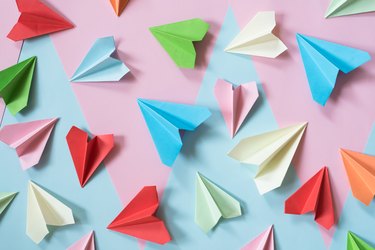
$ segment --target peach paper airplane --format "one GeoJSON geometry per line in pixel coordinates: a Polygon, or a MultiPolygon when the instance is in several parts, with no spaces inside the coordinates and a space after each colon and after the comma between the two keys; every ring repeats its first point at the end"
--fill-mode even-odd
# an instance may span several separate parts
{"type": "Polygon", "coordinates": [[[89,137],[86,132],[74,126],[73,126],[67,134],[66,138],[68,145],[75,167],[77,174],[81,187],[84,187],[88,181],[100,164],[109,153],[114,146],[114,139],[113,134],[100,135],[96,136],[89,141],[88,142],[89,137]]]}
{"type": "Polygon", "coordinates": [[[252,241],[242,248],[240,249],[243,250],[274,250],[274,240],[273,229],[273,225],[270,226],[270,227],[255,238],[252,241]]]}
{"type": "Polygon", "coordinates": [[[57,117],[52,119],[38,120],[34,121],[9,125],[4,126],[0,131],[0,140],[14,149],[19,157],[22,168],[25,170],[39,163],[42,155],[51,133],[58,119],[57,117]]]}
{"type": "Polygon", "coordinates": [[[331,189],[329,177],[328,168],[324,166],[323,168],[298,189],[298,190],[285,201],[285,214],[305,214],[311,212],[315,212],[315,221],[326,229],[330,229],[334,225],[335,221],[335,216],[331,189]]]}
{"type": "Polygon", "coordinates": [[[374,197],[375,193],[375,156],[372,156],[344,149],[340,149],[340,151],[342,158],[346,171],[350,184],[352,190],[353,196],[363,203],[368,206],[371,202],[374,197]]]}
{"type": "Polygon", "coordinates": [[[94,250],[96,249],[95,246],[94,232],[92,230],[91,232],[84,236],[72,245],[71,246],[66,249],[68,250],[94,250]]]}
{"type": "Polygon", "coordinates": [[[63,17],[59,14],[54,11],[38,0],[16,0],[18,8],[21,14],[17,22],[9,33],[7,37],[14,41],[18,41],[43,35],[72,28],[74,27],[73,24],[68,21],[63,17]]]}
{"type": "Polygon", "coordinates": [[[110,0],[110,2],[117,16],[120,16],[123,11],[125,8],[128,2],[128,0],[110,0]]]}
{"type": "Polygon", "coordinates": [[[231,136],[233,138],[237,132],[259,96],[256,82],[251,82],[243,84],[236,86],[224,80],[219,79],[216,84],[214,89],[215,95],[219,105],[222,114],[231,136]]]}
{"type": "Polygon", "coordinates": [[[164,244],[171,241],[171,237],[163,221],[155,215],[159,206],[158,194],[157,193],[156,186],[145,186],[121,212],[110,224],[107,228],[115,231],[148,241],[154,242],[160,244],[164,244]]]}

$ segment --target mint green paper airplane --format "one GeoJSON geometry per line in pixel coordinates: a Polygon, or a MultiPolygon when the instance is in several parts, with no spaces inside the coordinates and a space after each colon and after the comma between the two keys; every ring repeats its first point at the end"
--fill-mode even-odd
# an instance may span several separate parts
{"type": "Polygon", "coordinates": [[[375,250],[375,248],[373,247],[372,247],[363,240],[353,233],[349,231],[348,230],[347,239],[347,250],[375,250]]]}
{"type": "Polygon", "coordinates": [[[0,71],[0,97],[3,98],[6,105],[10,112],[14,115],[20,111],[27,106],[29,94],[33,77],[35,67],[36,63],[36,57],[34,56],[10,67],[0,71]]]}
{"type": "Polygon", "coordinates": [[[241,210],[240,203],[235,199],[213,183],[197,172],[196,191],[195,219],[195,223],[206,233],[215,227],[221,217],[226,219],[241,216],[241,210]]]}
{"type": "Polygon", "coordinates": [[[363,13],[375,11],[375,0],[332,0],[326,12],[325,18],[326,16],[326,18],[350,15],[363,13]]]}
{"type": "Polygon", "coordinates": [[[14,192],[0,192],[0,216],[12,201],[16,195],[18,193],[14,192]]]}
{"type": "Polygon", "coordinates": [[[194,68],[195,65],[196,53],[193,42],[202,40],[207,32],[209,28],[209,24],[200,19],[197,18],[178,22],[149,28],[150,31],[173,60],[178,67],[185,68],[194,68]]]}

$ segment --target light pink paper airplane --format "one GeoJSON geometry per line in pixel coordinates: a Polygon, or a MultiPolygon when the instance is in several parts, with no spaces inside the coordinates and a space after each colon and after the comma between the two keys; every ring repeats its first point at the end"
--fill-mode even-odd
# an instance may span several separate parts
{"type": "Polygon", "coordinates": [[[239,85],[237,87],[226,81],[219,78],[215,86],[214,92],[226,124],[228,128],[230,134],[233,138],[237,132],[244,121],[246,117],[255,103],[259,95],[256,82],[251,82],[239,85]]]}
{"type": "Polygon", "coordinates": [[[268,229],[255,238],[249,243],[240,250],[274,250],[274,242],[273,229],[273,225],[271,225],[268,229]]]}
{"type": "Polygon", "coordinates": [[[51,119],[47,119],[15,124],[4,126],[0,131],[0,140],[11,147],[15,149],[20,160],[21,165],[24,170],[29,168],[39,163],[41,157],[48,140],[58,118],[51,119]]]}
{"type": "Polygon", "coordinates": [[[94,233],[92,230],[90,233],[84,236],[68,248],[66,249],[69,250],[95,250],[95,246],[94,233]]]}

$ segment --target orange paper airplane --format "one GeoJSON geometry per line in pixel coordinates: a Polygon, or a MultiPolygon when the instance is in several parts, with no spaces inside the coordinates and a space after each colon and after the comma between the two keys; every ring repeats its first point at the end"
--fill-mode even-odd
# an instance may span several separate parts
{"type": "Polygon", "coordinates": [[[112,6],[117,16],[120,16],[126,6],[128,2],[128,0],[110,0],[112,6]]]}

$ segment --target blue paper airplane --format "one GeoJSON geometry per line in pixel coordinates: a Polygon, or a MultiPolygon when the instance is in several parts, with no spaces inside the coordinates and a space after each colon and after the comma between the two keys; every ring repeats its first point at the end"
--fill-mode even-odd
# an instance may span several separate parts
{"type": "Polygon", "coordinates": [[[338,73],[340,70],[346,74],[367,62],[371,59],[370,55],[364,51],[323,40],[308,36],[297,34],[297,40],[304,65],[313,99],[320,104],[324,106],[332,92],[335,85],[338,73]]]}
{"type": "Polygon", "coordinates": [[[138,99],[138,104],[140,108],[160,157],[163,164],[168,166],[172,166],[180,151],[183,145],[180,132],[182,130],[191,131],[195,130],[198,126],[206,120],[211,114],[208,108],[190,105],[181,104],[168,102],[164,102],[153,100],[138,99]]]}
{"type": "Polygon", "coordinates": [[[87,54],[74,74],[71,79],[72,82],[96,82],[115,81],[119,81],[129,70],[123,62],[110,56],[116,51],[115,42],[113,36],[110,36],[97,39],[87,54]]]}

